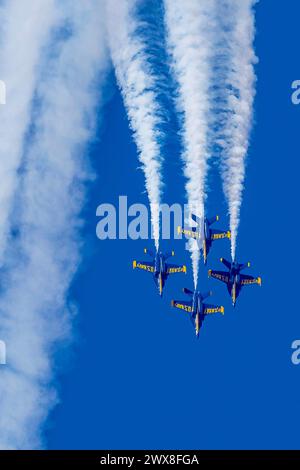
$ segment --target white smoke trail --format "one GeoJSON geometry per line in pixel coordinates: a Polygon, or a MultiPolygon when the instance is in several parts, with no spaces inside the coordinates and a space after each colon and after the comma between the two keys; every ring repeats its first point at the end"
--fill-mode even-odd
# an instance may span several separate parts
{"type": "MultiPolygon", "coordinates": [[[[178,86],[177,105],[183,116],[183,145],[184,173],[187,179],[186,187],[189,210],[203,220],[204,214],[205,190],[205,181],[208,165],[208,140],[209,122],[208,117],[210,110],[209,87],[211,76],[211,67],[210,63],[212,54],[211,45],[212,41],[211,37],[213,30],[214,2],[210,0],[204,0],[200,2],[196,0],[165,0],[166,22],[168,37],[168,42],[173,62],[172,65],[178,86]]],[[[194,283],[196,288],[198,279],[199,251],[195,241],[191,241],[191,253],[193,269],[194,283]]]]}
{"type": "Polygon", "coordinates": [[[54,5],[54,0],[35,1],[29,0],[10,0],[2,3],[0,9],[0,71],[1,79],[6,83],[7,99],[7,104],[0,106],[0,199],[0,264],[2,264],[9,231],[9,217],[13,196],[17,183],[17,172],[19,168],[22,155],[23,143],[30,119],[31,104],[36,83],[37,71],[43,48],[49,36],[51,28],[57,20],[54,5]]]}
{"type": "MultiPolygon", "coordinates": [[[[68,334],[72,317],[72,308],[68,305],[67,296],[69,286],[80,259],[81,239],[79,229],[81,225],[80,214],[84,198],[84,181],[87,175],[89,166],[83,157],[85,146],[93,134],[100,75],[106,64],[104,43],[103,8],[98,0],[56,2],[59,15],[64,21],[63,33],[55,41],[53,52],[39,77],[37,90],[38,106],[34,111],[34,134],[27,140],[21,191],[19,192],[16,204],[19,230],[19,237],[10,245],[7,281],[0,298],[1,324],[1,338],[6,342],[8,353],[8,364],[1,369],[0,398],[0,449],[12,449],[36,448],[42,445],[42,424],[56,400],[54,378],[53,350],[57,340],[63,338],[68,334]]],[[[33,28],[40,27],[38,18],[31,24],[30,10],[24,13],[23,21],[33,28]]]]}
{"type": "Polygon", "coordinates": [[[223,0],[221,6],[225,9],[226,13],[220,20],[223,38],[223,65],[221,60],[220,67],[226,69],[225,78],[225,105],[223,111],[225,118],[222,138],[218,142],[222,148],[222,171],[224,192],[228,202],[230,219],[230,228],[232,233],[231,250],[232,259],[235,259],[237,234],[240,218],[240,212],[245,175],[245,160],[249,145],[249,137],[251,129],[256,76],[255,78],[254,65],[256,59],[253,46],[255,32],[253,7],[257,0],[223,0]]]}
{"type": "Polygon", "coordinates": [[[118,82],[122,92],[130,123],[134,136],[145,175],[146,187],[150,204],[152,228],[156,247],[158,251],[160,232],[160,223],[161,173],[160,134],[158,129],[161,122],[161,110],[157,98],[157,90],[159,86],[159,82],[149,63],[149,58],[146,50],[147,46],[138,33],[139,23],[136,13],[138,0],[124,0],[120,3],[113,0],[107,0],[107,17],[108,31],[112,60],[114,65],[118,82]]]}

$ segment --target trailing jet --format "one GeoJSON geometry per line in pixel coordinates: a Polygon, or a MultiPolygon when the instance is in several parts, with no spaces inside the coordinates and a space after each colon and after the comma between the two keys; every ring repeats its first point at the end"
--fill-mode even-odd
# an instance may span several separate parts
{"type": "Polygon", "coordinates": [[[208,297],[212,295],[212,292],[208,292],[203,294],[197,291],[192,291],[184,287],[183,292],[188,295],[191,299],[190,301],[186,301],[172,300],[171,305],[176,308],[180,309],[190,314],[190,318],[195,329],[196,336],[199,337],[199,333],[204,320],[206,316],[210,314],[219,313],[224,314],[224,306],[216,306],[204,303],[203,301],[208,297]]]}
{"type": "Polygon", "coordinates": [[[164,286],[167,279],[170,274],[181,273],[186,273],[186,267],[184,264],[183,266],[166,263],[167,259],[175,255],[174,251],[164,254],[162,252],[158,252],[155,254],[151,251],[147,249],[144,249],[144,253],[148,255],[154,259],[150,262],[133,260],[133,268],[136,269],[136,268],[144,270],[153,274],[154,280],[159,292],[159,295],[162,296],[164,286]]]}
{"type": "Polygon", "coordinates": [[[255,277],[248,275],[241,274],[241,271],[246,268],[250,267],[250,263],[241,264],[236,262],[235,261],[231,263],[223,258],[219,260],[230,270],[226,272],[220,271],[209,270],[209,276],[214,278],[226,284],[229,293],[232,299],[233,306],[235,306],[236,302],[241,290],[244,286],[256,284],[261,286],[262,282],[261,277],[255,277]]]}
{"type": "Polygon", "coordinates": [[[186,228],[178,227],[178,234],[184,234],[188,238],[192,238],[196,240],[198,244],[199,249],[203,254],[204,263],[207,264],[207,257],[212,245],[213,241],[226,238],[231,239],[231,233],[229,230],[225,231],[212,229],[211,227],[215,222],[219,220],[219,215],[209,219],[205,217],[202,225],[200,218],[193,214],[191,216],[193,221],[197,223],[197,227],[186,228]]]}

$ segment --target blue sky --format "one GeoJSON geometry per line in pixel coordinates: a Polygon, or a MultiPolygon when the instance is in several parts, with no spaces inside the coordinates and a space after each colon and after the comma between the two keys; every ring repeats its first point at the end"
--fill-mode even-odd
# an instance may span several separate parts
{"type": "MultiPolygon", "coordinates": [[[[213,289],[213,302],[225,304],[225,316],[208,318],[197,341],[187,316],[169,307],[171,298],[181,298],[181,287],[193,288],[189,256],[183,241],[163,242],[162,249],[175,249],[176,261],[188,264],[188,274],[168,279],[163,300],[159,298],[149,274],[132,271],[132,259],[143,257],[143,247],[153,247],[146,241],[101,241],[96,238],[96,207],[103,202],[117,203],[119,195],[127,195],[129,202],[147,202],[144,186],[144,175],[138,168],[137,152],[129,129],[125,110],[112,73],[109,78],[110,99],[105,108],[98,140],[91,145],[90,152],[97,179],[90,188],[88,203],[84,211],[86,225],[82,266],[72,285],[70,297],[79,307],[74,329],[75,341],[71,348],[60,353],[61,366],[57,380],[61,402],[49,416],[45,437],[49,449],[201,448],[205,449],[252,448],[299,448],[298,421],[300,406],[298,390],[300,369],[291,364],[291,343],[300,336],[297,281],[299,257],[297,247],[298,204],[297,191],[299,167],[297,156],[299,108],[291,103],[291,82],[300,77],[296,51],[300,5],[293,0],[284,6],[279,2],[264,0],[256,8],[257,35],[256,52],[260,61],[256,68],[258,78],[255,105],[255,121],[247,163],[246,182],[238,241],[237,254],[240,261],[251,261],[253,274],[261,274],[264,287],[244,289],[234,311],[224,286],[206,277],[208,268],[220,269],[219,257],[230,257],[229,245],[226,241],[215,244],[206,269],[201,263],[199,277],[200,290],[213,289]]],[[[171,128],[165,156],[165,202],[186,202],[178,143],[171,128]]],[[[207,213],[221,215],[220,228],[228,226],[227,210],[218,173],[214,169],[210,174],[207,213]]]]}

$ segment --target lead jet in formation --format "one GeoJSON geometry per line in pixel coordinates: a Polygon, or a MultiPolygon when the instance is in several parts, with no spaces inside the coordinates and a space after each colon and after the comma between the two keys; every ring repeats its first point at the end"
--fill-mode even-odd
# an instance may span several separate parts
{"type": "Polygon", "coordinates": [[[196,336],[199,337],[199,333],[204,320],[206,316],[211,314],[218,313],[224,314],[224,306],[214,306],[203,302],[208,297],[212,295],[212,292],[208,292],[203,294],[198,291],[192,291],[184,287],[183,292],[189,296],[191,300],[187,301],[176,300],[172,300],[171,305],[190,314],[190,318],[195,329],[196,336]]]}
{"type": "Polygon", "coordinates": [[[229,269],[226,272],[220,271],[209,270],[208,275],[226,284],[229,293],[232,299],[233,306],[235,306],[236,302],[241,290],[244,286],[256,284],[261,286],[262,282],[261,277],[255,277],[248,275],[241,274],[241,271],[246,268],[250,267],[250,263],[241,264],[234,261],[232,263],[221,257],[220,261],[229,269]]]}
{"type": "Polygon", "coordinates": [[[198,244],[199,250],[202,252],[205,265],[207,262],[207,257],[210,250],[212,246],[213,241],[226,238],[231,239],[231,233],[229,230],[225,231],[212,229],[211,227],[215,222],[219,220],[219,216],[214,217],[209,219],[210,218],[205,217],[203,223],[201,223],[201,219],[192,213],[191,217],[194,222],[196,222],[197,226],[189,228],[187,226],[186,228],[178,227],[178,234],[184,234],[188,238],[192,238],[196,240],[198,244]]]}
{"type": "Polygon", "coordinates": [[[175,255],[174,251],[164,254],[161,252],[154,253],[150,250],[144,248],[144,253],[152,257],[152,261],[133,261],[133,268],[143,270],[153,274],[154,280],[159,292],[159,295],[162,296],[164,286],[167,279],[169,275],[177,273],[186,273],[187,270],[185,265],[178,265],[167,263],[166,260],[171,257],[175,255]]]}

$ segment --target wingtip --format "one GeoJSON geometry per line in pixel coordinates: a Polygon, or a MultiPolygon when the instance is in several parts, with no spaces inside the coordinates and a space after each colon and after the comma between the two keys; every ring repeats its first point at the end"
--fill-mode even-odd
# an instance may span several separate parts
{"type": "Polygon", "coordinates": [[[135,269],[137,265],[137,261],[135,260],[133,260],[133,269],[135,269]]]}
{"type": "Polygon", "coordinates": [[[262,286],[262,278],[260,277],[258,277],[258,285],[261,286],[262,286]]]}
{"type": "Polygon", "coordinates": [[[220,308],[220,312],[223,316],[225,312],[225,310],[224,306],[221,306],[220,308]]]}

